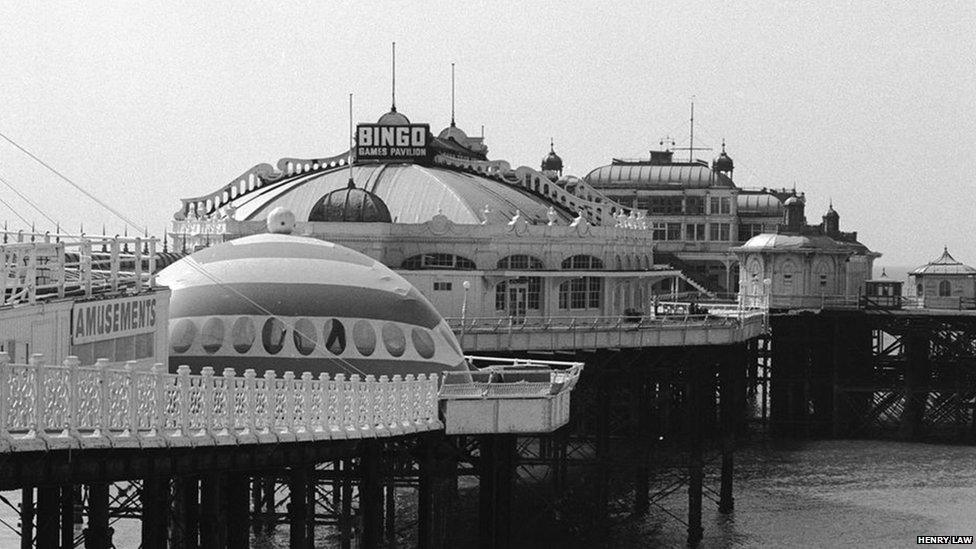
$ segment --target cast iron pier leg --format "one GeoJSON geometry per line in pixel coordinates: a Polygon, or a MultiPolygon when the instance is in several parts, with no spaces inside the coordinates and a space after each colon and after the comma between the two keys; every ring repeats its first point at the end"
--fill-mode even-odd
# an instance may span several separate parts
{"type": "Polygon", "coordinates": [[[689,365],[688,395],[687,406],[689,449],[689,482],[688,491],[689,505],[687,534],[688,532],[687,544],[692,547],[697,547],[703,537],[702,518],[702,496],[703,474],[702,451],[702,425],[701,416],[703,404],[703,397],[704,371],[707,365],[696,361],[689,365]]]}
{"type": "Polygon", "coordinates": [[[296,467],[291,470],[288,485],[290,501],[288,505],[289,525],[289,549],[305,549],[310,546],[310,542],[307,538],[307,523],[308,519],[307,504],[308,495],[307,490],[309,478],[308,470],[302,467],[296,467]]]}

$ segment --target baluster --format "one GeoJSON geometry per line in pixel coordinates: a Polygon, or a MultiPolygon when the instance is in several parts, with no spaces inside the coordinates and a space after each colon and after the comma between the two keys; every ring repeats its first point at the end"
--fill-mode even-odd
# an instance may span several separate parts
{"type": "Polygon", "coordinates": [[[58,242],[55,246],[56,261],[55,273],[59,298],[65,298],[66,269],[65,260],[65,247],[64,243],[58,242]]]}
{"type": "Polygon", "coordinates": [[[245,407],[244,405],[245,423],[245,434],[254,435],[257,430],[257,426],[256,387],[256,374],[255,370],[250,368],[245,370],[244,375],[245,407]]]}
{"type": "Polygon", "coordinates": [[[133,257],[134,263],[133,276],[134,274],[134,289],[137,294],[142,292],[142,261],[143,257],[142,250],[142,238],[136,235],[134,247],[135,246],[133,257]]]}
{"type": "MultiPolygon", "coordinates": [[[[10,358],[8,353],[4,351],[0,351],[0,443],[0,447],[10,447],[13,442],[9,434],[10,398],[10,358]]],[[[0,299],[2,299],[2,294],[0,294],[0,299]]]]}
{"type": "Polygon", "coordinates": [[[28,292],[28,299],[30,304],[35,304],[36,300],[37,270],[37,246],[31,246],[29,253],[27,273],[25,278],[26,288],[28,292]]]}
{"type": "Polygon", "coordinates": [[[386,376],[380,376],[379,382],[373,386],[373,404],[369,407],[373,414],[373,421],[369,423],[378,431],[386,432],[390,425],[387,421],[386,409],[390,386],[390,378],[386,376]]]}
{"type": "Polygon", "coordinates": [[[82,285],[84,289],[86,297],[92,297],[92,249],[91,242],[88,238],[83,239],[80,251],[81,255],[80,259],[81,263],[80,267],[81,271],[82,285]]]}
{"type": "Polygon", "coordinates": [[[386,415],[389,428],[398,431],[403,427],[399,406],[402,395],[403,379],[401,375],[397,374],[392,377],[387,395],[386,408],[386,415]]]}
{"type": "Polygon", "coordinates": [[[283,415],[286,433],[295,434],[295,426],[294,409],[295,405],[293,392],[295,379],[294,373],[290,371],[286,371],[283,376],[282,388],[284,391],[283,415]]]}
{"type": "Polygon", "coordinates": [[[279,426],[277,423],[276,402],[276,395],[275,391],[276,383],[276,373],[272,370],[266,370],[264,374],[265,384],[264,390],[265,394],[265,426],[268,432],[272,432],[277,433],[279,426]]]}
{"type": "Polygon", "coordinates": [[[181,436],[188,436],[188,432],[190,425],[189,413],[190,405],[189,398],[190,390],[190,369],[188,365],[180,365],[177,370],[179,390],[179,415],[180,423],[179,427],[181,436]]]}
{"type": "Polygon", "coordinates": [[[235,370],[228,367],[224,369],[222,374],[224,383],[225,397],[224,403],[225,407],[224,413],[225,421],[225,426],[228,435],[235,436],[237,432],[237,412],[236,408],[238,387],[236,381],[235,370]]]}
{"type": "Polygon", "coordinates": [[[362,391],[361,410],[360,416],[367,430],[375,431],[376,426],[375,409],[377,392],[376,377],[371,374],[366,376],[365,380],[361,384],[362,391]]]}
{"type": "Polygon", "coordinates": [[[346,411],[346,394],[345,387],[346,385],[345,374],[339,373],[334,377],[335,399],[334,397],[336,425],[339,431],[345,434],[348,428],[348,417],[346,411]]]}
{"type": "Polygon", "coordinates": [[[148,436],[162,436],[164,432],[166,419],[165,416],[167,404],[165,394],[165,388],[167,369],[160,363],[155,363],[150,370],[153,377],[153,401],[151,405],[151,409],[152,417],[150,425],[150,432],[148,436]]]}
{"type": "Polygon", "coordinates": [[[303,410],[301,412],[301,416],[305,432],[311,434],[314,429],[314,421],[313,412],[314,408],[312,398],[312,373],[305,371],[301,377],[301,388],[303,396],[302,401],[303,410]]]}
{"type": "MultiPolygon", "coordinates": [[[[157,241],[154,237],[149,240],[148,257],[148,277],[149,279],[148,284],[150,289],[155,289],[156,271],[156,245],[157,241]]],[[[165,230],[164,232],[163,238],[166,239],[165,230]]]]}
{"type": "Polygon", "coordinates": [[[327,436],[331,431],[329,427],[328,420],[331,416],[331,406],[329,386],[330,383],[328,373],[320,373],[318,377],[319,383],[319,412],[315,422],[316,424],[316,430],[320,431],[327,436]]]}
{"type": "Polygon", "coordinates": [[[214,381],[213,376],[214,372],[212,367],[207,366],[202,368],[200,377],[201,381],[201,397],[203,412],[203,427],[201,434],[205,433],[213,436],[215,399],[214,396],[214,381]]]}
{"type": "Polygon", "coordinates": [[[42,439],[46,438],[46,432],[47,418],[45,402],[46,393],[45,388],[45,369],[43,363],[44,359],[43,354],[37,353],[33,353],[29,360],[29,366],[35,370],[35,386],[34,405],[35,411],[33,428],[35,436],[42,439]]]}
{"type": "Polygon", "coordinates": [[[68,395],[67,430],[66,434],[76,440],[80,440],[80,434],[78,431],[78,417],[80,404],[79,399],[79,373],[80,361],[77,356],[71,355],[66,358],[63,363],[64,367],[68,370],[69,380],[68,395]]]}
{"type": "Polygon", "coordinates": [[[117,292],[119,284],[119,239],[114,237],[111,241],[110,254],[110,281],[112,290],[117,292]]]}
{"type": "Polygon", "coordinates": [[[126,414],[127,424],[123,432],[123,436],[136,437],[139,430],[138,419],[138,403],[139,399],[135,373],[135,368],[139,363],[134,360],[126,361],[124,366],[128,397],[126,414]]]}
{"type": "Polygon", "coordinates": [[[95,436],[108,438],[110,433],[109,428],[110,423],[109,418],[109,403],[108,370],[109,364],[107,358],[98,358],[94,366],[98,373],[98,414],[95,423],[95,436]]]}

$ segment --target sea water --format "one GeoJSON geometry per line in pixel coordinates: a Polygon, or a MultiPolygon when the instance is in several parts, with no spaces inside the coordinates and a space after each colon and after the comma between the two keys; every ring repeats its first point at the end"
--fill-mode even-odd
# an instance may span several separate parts
{"type": "MultiPolygon", "coordinates": [[[[739,449],[736,455],[735,488],[735,511],[729,515],[719,515],[716,504],[708,500],[703,504],[704,548],[745,547],[916,547],[916,536],[976,535],[976,447],[881,441],[841,441],[753,442],[739,449]]],[[[606,542],[608,547],[685,547],[686,527],[666,513],[652,510],[647,516],[614,525],[606,542]]],[[[139,521],[122,520],[115,523],[115,545],[121,549],[139,547],[139,521]]],[[[274,533],[253,539],[253,548],[287,548],[287,527],[281,526],[274,533]]],[[[682,489],[661,503],[680,518],[686,517],[687,493],[682,489]]],[[[19,538],[7,527],[0,523],[0,548],[19,547],[19,538]]],[[[15,526],[19,517],[10,508],[0,502],[0,520],[15,526]]],[[[336,539],[322,530],[317,533],[317,546],[330,546],[336,539]]],[[[20,492],[7,492],[2,494],[16,504],[20,492]]]]}

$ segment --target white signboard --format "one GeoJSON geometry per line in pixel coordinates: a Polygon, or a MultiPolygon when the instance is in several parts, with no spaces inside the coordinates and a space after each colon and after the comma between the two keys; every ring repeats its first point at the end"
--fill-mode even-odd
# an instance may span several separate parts
{"type": "Polygon", "coordinates": [[[72,344],[81,344],[139,334],[153,332],[156,327],[157,318],[156,295],[147,295],[126,298],[76,303],[73,308],[71,318],[71,328],[72,344]]]}

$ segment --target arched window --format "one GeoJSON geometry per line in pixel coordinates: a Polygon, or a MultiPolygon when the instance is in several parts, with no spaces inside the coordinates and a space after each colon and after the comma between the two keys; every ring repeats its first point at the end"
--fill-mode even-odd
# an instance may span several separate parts
{"type": "Polygon", "coordinates": [[[939,283],[938,290],[940,297],[947,297],[951,296],[951,285],[948,280],[944,280],[939,283]]]}
{"type": "Polygon", "coordinates": [[[588,255],[576,255],[565,259],[562,263],[562,268],[572,270],[600,270],[604,268],[604,265],[602,260],[596,257],[588,255]]]}
{"type": "Polygon", "coordinates": [[[922,297],[924,293],[922,284],[918,284],[916,287],[916,296],[921,297],[922,297]]]}
{"type": "Polygon", "coordinates": [[[427,253],[413,256],[405,260],[402,264],[402,268],[408,270],[422,270],[426,269],[447,270],[476,270],[476,266],[473,261],[464,257],[452,254],[440,253],[427,253]]]}
{"type": "Polygon", "coordinates": [[[524,305],[524,308],[536,310],[541,309],[541,297],[542,277],[520,277],[500,282],[496,286],[496,310],[513,310],[513,307],[524,305]]]}
{"type": "Polygon", "coordinates": [[[544,269],[543,261],[533,256],[520,254],[505,257],[498,261],[498,269],[515,270],[540,270],[544,269]]]}

